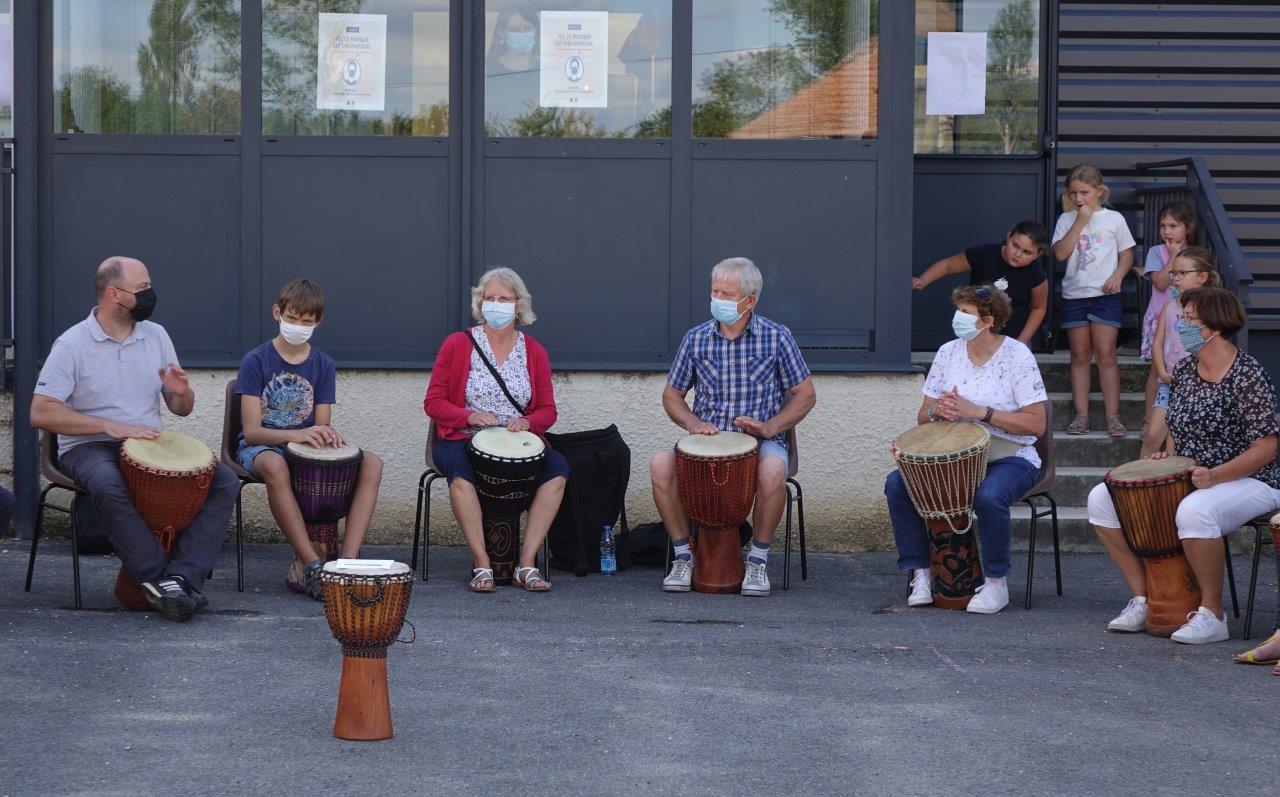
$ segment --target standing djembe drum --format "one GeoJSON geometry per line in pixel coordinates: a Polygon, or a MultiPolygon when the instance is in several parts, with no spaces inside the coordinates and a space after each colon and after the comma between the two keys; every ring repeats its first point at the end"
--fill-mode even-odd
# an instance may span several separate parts
{"type": "Polygon", "coordinates": [[[714,435],[688,435],[677,442],[675,451],[677,484],[684,511],[697,527],[697,548],[691,586],[698,592],[721,594],[734,593],[740,591],[745,572],[739,529],[750,513],[755,499],[759,455],[757,439],[747,434],[721,431],[714,435]]]}
{"type": "Polygon", "coordinates": [[[342,646],[343,662],[333,733],[335,737],[351,740],[378,740],[391,738],[393,734],[389,700],[386,659],[388,648],[395,641],[404,623],[414,578],[408,566],[396,561],[340,559],[325,564],[320,576],[323,584],[325,613],[333,635],[342,646]]]}
{"type": "Polygon", "coordinates": [[[520,547],[520,516],[529,508],[535,496],[546,456],[545,443],[536,435],[528,431],[512,432],[501,427],[480,430],[468,441],[467,452],[476,476],[475,486],[482,512],[485,546],[492,570],[495,584],[511,584],[520,547]]]}
{"type": "Polygon", "coordinates": [[[1176,528],[1177,506],[1195,489],[1190,477],[1196,463],[1191,458],[1174,456],[1158,460],[1143,459],[1120,465],[1109,472],[1104,480],[1113,501],[1126,542],[1135,555],[1142,559],[1146,575],[1148,611],[1146,625],[1147,634],[1167,638],[1185,623],[1188,614],[1197,610],[1201,600],[1200,588],[1183,550],[1176,528]]]}
{"type": "MultiPolygon", "coordinates": [[[[171,555],[176,541],[200,512],[207,498],[216,464],[211,449],[198,439],[178,432],[165,431],[152,440],[129,438],[122,443],[120,451],[120,472],[132,499],[142,519],[155,535],[166,556],[171,555]]],[[[122,566],[116,579],[115,594],[118,600],[130,609],[141,611],[149,610],[150,606],[137,584],[122,566]]]]}
{"type": "Polygon", "coordinates": [[[892,442],[891,451],[913,504],[927,525],[934,605],[949,609],[964,609],[984,581],[975,536],[972,532],[974,496],[986,473],[990,432],[978,423],[938,421],[913,427],[892,442]]]}
{"type": "MultiPolygon", "coordinates": [[[[321,448],[301,443],[288,443],[284,451],[284,457],[289,467],[291,486],[303,518],[308,538],[322,560],[331,561],[337,558],[339,550],[338,537],[338,524],[349,512],[363,456],[362,449],[351,445],[321,448]]],[[[301,563],[295,561],[296,567],[291,569],[289,586],[297,591],[305,591],[304,581],[301,577],[301,563]]]]}

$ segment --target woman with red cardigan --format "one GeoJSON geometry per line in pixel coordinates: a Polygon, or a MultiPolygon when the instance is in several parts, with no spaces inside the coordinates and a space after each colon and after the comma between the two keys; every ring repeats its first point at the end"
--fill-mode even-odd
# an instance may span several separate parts
{"type": "MultiPolygon", "coordinates": [[[[472,592],[494,592],[494,577],[483,539],[482,513],[474,484],[476,477],[467,453],[467,440],[483,428],[504,427],[511,431],[530,431],[542,438],[557,419],[549,360],[545,348],[517,328],[535,322],[530,292],[514,270],[503,267],[487,271],[472,290],[472,315],[481,324],[447,337],[440,347],[424,400],[424,410],[436,426],[436,441],[431,449],[434,466],[448,481],[451,506],[473,557],[472,592]],[[493,365],[522,411],[511,402],[481,358],[480,353],[493,365]]],[[[536,555],[559,508],[569,472],[567,460],[548,446],[538,488],[530,509],[513,583],[532,592],[548,591],[552,586],[535,565],[536,555]]]]}

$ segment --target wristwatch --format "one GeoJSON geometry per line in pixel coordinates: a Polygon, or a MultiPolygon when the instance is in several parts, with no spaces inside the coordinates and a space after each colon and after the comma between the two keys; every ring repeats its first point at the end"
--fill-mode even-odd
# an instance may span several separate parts
{"type": "Polygon", "coordinates": [[[993,407],[988,407],[986,412],[982,419],[982,423],[989,423],[991,420],[995,411],[993,407]]]}

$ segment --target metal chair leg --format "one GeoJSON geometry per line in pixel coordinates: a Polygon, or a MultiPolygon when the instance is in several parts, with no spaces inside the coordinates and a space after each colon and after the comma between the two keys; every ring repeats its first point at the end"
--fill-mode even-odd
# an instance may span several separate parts
{"type": "MultiPolygon", "coordinates": [[[[1251,630],[1256,594],[1257,580],[1261,556],[1263,534],[1261,526],[1254,525],[1255,535],[1250,577],[1249,590],[1245,615],[1245,620],[1242,638],[1246,640],[1251,639],[1251,630]]],[[[1276,555],[1280,556],[1280,550],[1276,555]]]]}
{"type": "Polygon", "coordinates": [[[423,560],[422,567],[423,581],[427,582],[429,575],[429,559],[431,514],[430,510],[431,504],[431,485],[436,479],[441,478],[440,474],[434,474],[428,479],[424,496],[423,531],[423,542],[422,546],[423,560]]]}
{"type": "Polygon", "coordinates": [[[792,496],[789,484],[784,485],[786,493],[785,522],[784,552],[783,590],[789,590],[789,584],[792,534],[792,496]]]}
{"type": "Polygon", "coordinates": [[[801,575],[802,581],[807,581],[807,551],[803,493],[800,483],[795,478],[788,478],[787,482],[796,488],[796,500],[801,567],[801,575]]]}
{"type": "Polygon", "coordinates": [[[1051,509],[1051,521],[1054,553],[1055,573],[1056,593],[1060,598],[1062,595],[1062,582],[1060,549],[1058,515],[1058,508],[1055,500],[1050,493],[1045,493],[1044,497],[1049,501],[1051,509]]]}
{"type": "Polygon", "coordinates": [[[241,481],[237,492],[236,505],[236,546],[237,568],[237,592],[244,592],[244,573],[243,558],[244,554],[243,539],[242,494],[247,482],[241,481]]]}
{"type": "Polygon", "coordinates": [[[78,529],[78,523],[73,504],[70,514],[71,524],[72,564],[73,576],[74,608],[79,611],[82,607],[80,573],[78,529]]]}
{"type": "Polygon", "coordinates": [[[42,529],[42,521],[48,493],[58,485],[48,484],[41,492],[36,515],[31,544],[28,567],[24,591],[29,592],[31,588],[38,544],[42,529]]]}
{"type": "Polygon", "coordinates": [[[423,495],[426,489],[425,482],[430,472],[424,471],[420,477],[417,490],[415,509],[415,517],[414,532],[412,544],[411,561],[411,571],[416,572],[418,559],[418,549],[420,538],[422,515],[422,509],[423,495]]]}
{"type": "Polygon", "coordinates": [[[1029,498],[1022,501],[1030,508],[1030,519],[1028,545],[1028,554],[1027,571],[1025,584],[1024,609],[1030,609],[1031,605],[1032,588],[1034,576],[1036,535],[1037,531],[1038,515],[1037,508],[1029,498]]]}
{"type": "Polygon", "coordinates": [[[1238,619],[1240,616],[1237,592],[1231,553],[1228,536],[1224,536],[1223,539],[1226,567],[1234,617],[1238,619]]]}

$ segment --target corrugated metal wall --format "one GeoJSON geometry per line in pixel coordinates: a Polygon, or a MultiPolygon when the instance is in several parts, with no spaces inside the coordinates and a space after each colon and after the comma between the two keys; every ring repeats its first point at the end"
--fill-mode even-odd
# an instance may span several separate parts
{"type": "Polygon", "coordinates": [[[1213,174],[1256,281],[1252,292],[1255,326],[1280,326],[1280,2],[1219,2],[1102,3],[1061,0],[1059,62],[1059,183],[1073,165],[1086,160],[1097,164],[1114,190],[1116,208],[1131,215],[1135,235],[1141,232],[1132,193],[1134,186],[1153,179],[1134,170],[1134,162],[1202,155],[1213,174]]]}

